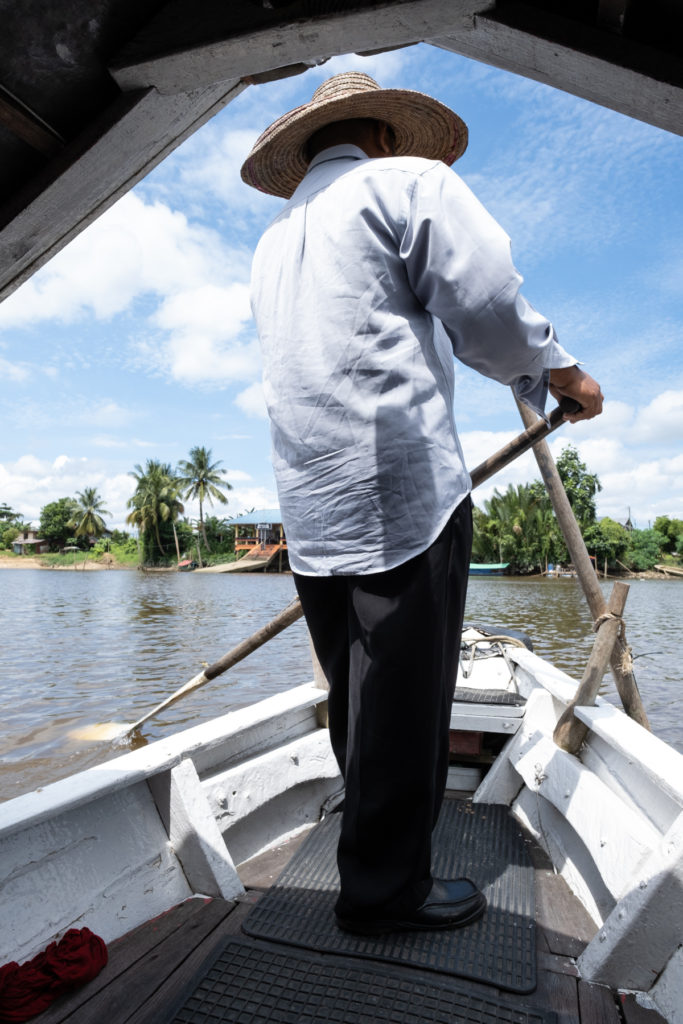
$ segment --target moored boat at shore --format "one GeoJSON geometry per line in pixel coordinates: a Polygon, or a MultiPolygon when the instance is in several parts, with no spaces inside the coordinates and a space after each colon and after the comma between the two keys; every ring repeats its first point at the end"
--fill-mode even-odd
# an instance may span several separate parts
{"type": "Polygon", "coordinates": [[[469,563],[469,576],[500,576],[505,574],[509,567],[509,562],[502,562],[498,563],[469,563]]]}

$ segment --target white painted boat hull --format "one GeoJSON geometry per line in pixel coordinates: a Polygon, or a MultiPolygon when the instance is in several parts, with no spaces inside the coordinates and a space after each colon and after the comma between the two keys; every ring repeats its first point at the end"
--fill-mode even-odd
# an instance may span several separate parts
{"type": "MultiPolygon", "coordinates": [[[[135,751],[0,806],[0,962],[28,959],[69,928],[87,926],[109,942],[190,896],[202,895],[234,898],[244,891],[236,867],[317,822],[324,804],[343,788],[325,726],[326,693],[309,683],[135,751]]],[[[514,689],[527,699],[525,708],[454,704],[451,725],[457,731],[497,736],[501,751],[485,778],[469,764],[452,765],[450,787],[473,790],[474,801],[508,804],[519,821],[534,835],[596,923],[596,934],[577,962],[586,980],[643,993],[672,1024],[683,1021],[683,757],[604,700],[576,712],[590,729],[579,757],[567,754],[552,742],[553,727],[576,690],[575,681],[524,648],[509,647],[506,658],[484,659],[460,685],[514,689]]]]}

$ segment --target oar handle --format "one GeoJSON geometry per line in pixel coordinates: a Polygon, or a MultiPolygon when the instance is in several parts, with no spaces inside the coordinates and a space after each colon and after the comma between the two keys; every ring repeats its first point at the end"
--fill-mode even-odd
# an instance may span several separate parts
{"type": "Polygon", "coordinates": [[[540,419],[532,426],[520,434],[506,445],[472,470],[470,474],[473,489],[494,475],[516,458],[528,450],[539,441],[544,439],[564,423],[564,414],[578,412],[581,408],[579,403],[572,399],[563,396],[559,405],[551,411],[547,419],[540,419]]]}

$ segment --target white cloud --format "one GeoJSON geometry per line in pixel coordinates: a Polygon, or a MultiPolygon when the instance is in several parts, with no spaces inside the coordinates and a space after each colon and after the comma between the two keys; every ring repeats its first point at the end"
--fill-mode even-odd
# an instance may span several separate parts
{"type": "Polygon", "coordinates": [[[252,480],[252,475],[242,470],[232,469],[228,469],[226,472],[226,476],[229,482],[234,483],[235,481],[244,482],[252,480]]]}
{"type": "Polygon", "coordinates": [[[660,394],[646,406],[638,411],[632,431],[632,440],[637,443],[655,442],[660,443],[672,442],[679,445],[683,444],[683,390],[667,390],[660,394]]]}
{"type": "MultiPolygon", "coordinates": [[[[590,421],[562,427],[548,439],[551,452],[556,461],[567,444],[573,445],[590,472],[596,473],[603,488],[596,500],[598,513],[624,522],[629,514],[638,527],[644,528],[660,514],[683,518],[683,456],[680,452],[683,430],[681,426],[683,392],[665,391],[641,409],[619,402],[607,402],[602,416],[590,421]],[[668,457],[661,447],[669,442],[676,451],[668,457]],[[658,446],[653,457],[653,443],[658,446]]],[[[526,453],[473,492],[473,500],[481,507],[492,495],[494,488],[504,492],[510,484],[516,485],[540,479],[540,472],[532,453],[526,453]]],[[[472,469],[502,447],[514,436],[515,432],[463,431],[460,436],[468,468],[472,469]]]]}
{"type": "Polygon", "coordinates": [[[135,296],[148,291],[164,295],[200,283],[214,275],[215,258],[226,251],[218,235],[206,227],[191,224],[185,215],[161,203],[147,204],[133,191],[125,196],[72,242],[45,267],[2,304],[2,325],[7,326],[51,318],[70,320],[90,308],[98,318],[105,319],[127,307],[135,296]]]}
{"type": "Polygon", "coordinates": [[[249,225],[260,231],[281,208],[283,200],[265,195],[248,186],[241,180],[240,169],[258,136],[280,115],[311,98],[316,88],[325,80],[343,71],[358,70],[370,75],[386,88],[398,83],[401,72],[407,61],[407,51],[394,51],[365,57],[355,54],[342,55],[309,70],[302,75],[248,88],[221,113],[189,140],[143,185],[143,191],[166,195],[171,188],[181,187],[188,208],[201,211],[208,195],[220,204],[217,216],[231,232],[249,225]]]}
{"type": "Polygon", "coordinates": [[[29,378],[29,369],[25,364],[13,363],[0,357],[0,378],[4,377],[9,380],[16,383],[21,382],[29,378]]]}
{"type": "Polygon", "coordinates": [[[52,319],[70,323],[89,313],[101,320],[106,320],[128,308],[137,297],[147,292],[162,295],[201,281],[211,270],[213,257],[220,248],[219,240],[208,229],[191,226],[184,214],[173,211],[161,203],[145,204],[135,193],[129,193],[105,213],[0,306],[0,327],[20,326],[52,319]]]}
{"type": "Polygon", "coordinates": [[[235,403],[242,411],[251,416],[267,419],[268,415],[261,381],[256,381],[243,391],[236,396],[235,403]]]}
{"type": "MultiPolygon", "coordinates": [[[[39,523],[41,507],[64,496],[74,496],[86,487],[96,487],[102,497],[104,506],[112,515],[106,518],[107,527],[131,531],[125,520],[128,513],[127,502],[135,489],[135,481],[130,474],[116,471],[104,460],[61,454],[52,461],[42,459],[28,452],[14,462],[0,463],[0,494],[3,500],[15,509],[28,521],[39,523]]],[[[228,505],[217,504],[205,506],[205,511],[223,517],[236,516],[248,508],[269,508],[277,506],[277,497],[274,487],[253,483],[249,472],[231,469],[227,471],[227,481],[233,485],[233,490],[226,491],[228,505]]],[[[199,513],[198,503],[186,502],[185,515],[195,520],[199,513]]]]}
{"type": "MultiPolygon", "coordinates": [[[[523,102],[510,106],[510,124],[514,129],[514,148],[504,143],[497,148],[490,163],[467,175],[467,182],[512,238],[514,256],[527,268],[569,249],[584,254],[603,249],[618,238],[624,244],[633,232],[619,205],[622,197],[632,185],[634,173],[651,174],[652,152],[675,153],[676,140],[669,134],[557,90],[518,80],[517,89],[523,102]]],[[[490,78],[491,89],[505,85],[503,94],[508,101],[515,95],[514,79],[495,73],[490,78]]],[[[640,216],[646,216],[648,196],[644,194],[640,216]]]]}
{"type": "Polygon", "coordinates": [[[82,413],[82,421],[91,426],[105,428],[113,428],[125,426],[140,415],[135,411],[124,407],[114,400],[103,398],[92,405],[82,413]]]}
{"type": "Polygon", "coordinates": [[[233,283],[224,287],[208,284],[167,297],[152,318],[153,323],[167,333],[168,337],[159,343],[149,340],[140,344],[140,349],[149,363],[183,384],[220,387],[232,381],[248,380],[260,371],[258,348],[253,337],[239,338],[246,326],[251,324],[251,311],[249,301],[249,290],[246,284],[233,283]]]}
{"type": "Polygon", "coordinates": [[[256,509],[277,508],[279,503],[275,487],[254,486],[245,488],[237,488],[229,493],[229,510],[226,514],[233,518],[252,508],[256,509]]]}
{"type": "MultiPolygon", "coordinates": [[[[213,229],[189,222],[186,216],[159,202],[145,203],[139,195],[131,193],[123,198],[0,306],[0,328],[23,327],[42,321],[70,322],[90,316],[104,321],[131,309],[137,301],[145,299],[147,322],[153,333],[133,344],[144,365],[187,385],[221,385],[230,381],[250,381],[258,371],[258,359],[252,337],[241,338],[251,321],[248,288],[251,253],[233,250],[213,229]]],[[[93,425],[107,428],[127,421],[111,403],[93,411],[90,417],[93,425]]],[[[25,371],[17,364],[12,364],[12,378],[21,379],[25,371]]]]}

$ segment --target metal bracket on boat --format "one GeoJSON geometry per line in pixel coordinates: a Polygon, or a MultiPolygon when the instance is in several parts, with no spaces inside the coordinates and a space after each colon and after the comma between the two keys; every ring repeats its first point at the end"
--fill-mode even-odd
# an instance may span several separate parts
{"type": "Polygon", "coordinates": [[[467,647],[468,660],[466,663],[461,653],[460,661],[462,676],[466,679],[470,677],[476,657],[477,648],[485,643],[490,649],[481,655],[485,657],[493,657],[502,655],[510,673],[510,680],[514,687],[515,692],[519,692],[515,675],[515,666],[511,661],[506,650],[506,645],[526,648],[525,644],[517,638],[505,635],[480,636],[472,640],[462,639],[462,645],[467,647]]]}

